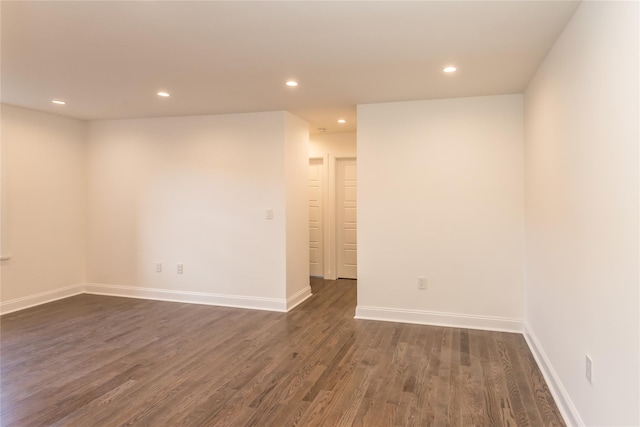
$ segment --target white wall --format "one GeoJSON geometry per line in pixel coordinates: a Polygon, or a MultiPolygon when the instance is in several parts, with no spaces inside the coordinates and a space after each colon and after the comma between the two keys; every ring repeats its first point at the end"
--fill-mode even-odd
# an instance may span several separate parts
{"type": "Polygon", "coordinates": [[[84,273],[86,197],[85,184],[85,152],[86,123],[8,105],[1,106],[2,131],[2,255],[11,255],[11,260],[2,262],[2,287],[1,291],[2,311],[6,312],[77,292],[64,288],[82,286],[84,273]]]}
{"type": "Polygon", "coordinates": [[[346,133],[318,134],[310,135],[309,150],[309,158],[322,158],[327,155],[331,155],[335,157],[356,157],[357,153],[357,140],[355,132],[350,132],[346,133]]]}
{"type": "Polygon", "coordinates": [[[289,113],[285,113],[285,134],[286,186],[286,264],[287,268],[286,291],[288,309],[312,295],[309,284],[309,257],[308,166],[309,136],[309,127],[307,122],[289,113]]]}
{"type": "Polygon", "coordinates": [[[640,392],[639,343],[639,186],[639,131],[638,2],[583,2],[531,82],[525,94],[526,159],[526,320],[529,339],[537,349],[569,421],[595,426],[639,425],[640,392]],[[585,378],[585,354],[591,354],[594,363],[593,386],[585,378]]]}
{"type": "MultiPolygon", "coordinates": [[[[141,294],[146,295],[144,288],[171,290],[166,295],[155,291],[151,296],[205,301],[213,303],[284,310],[287,296],[286,181],[297,173],[291,162],[285,164],[285,136],[290,128],[285,123],[293,120],[283,112],[91,122],[88,156],[90,196],[89,203],[87,282],[100,285],[89,289],[117,291],[112,285],[142,288],[141,294]],[[154,272],[155,261],[164,263],[163,273],[154,272]],[[176,263],[184,263],[184,275],[176,274],[176,263]],[[274,209],[274,218],[267,221],[265,213],[268,208],[274,209]]],[[[305,169],[300,181],[306,181],[306,155],[302,160],[305,169]]],[[[134,290],[125,288],[124,293],[131,294],[134,290]]]]}
{"type": "Polygon", "coordinates": [[[358,268],[359,268],[357,317],[517,330],[523,317],[523,118],[521,95],[500,96],[363,105],[358,106],[358,268]],[[427,290],[417,290],[418,276],[427,277],[427,290]]]}

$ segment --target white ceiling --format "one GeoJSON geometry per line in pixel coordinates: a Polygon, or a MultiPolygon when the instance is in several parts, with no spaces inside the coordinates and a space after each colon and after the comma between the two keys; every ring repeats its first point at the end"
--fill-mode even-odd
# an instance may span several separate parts
{"type": "Polygon", "coordinates": [[[1,2],[1,102],[80,119],[103,119],[288,110],[311,122],[312,131],[324,126],[331,132],[355,131],[356,104],[515,93],[520,94],[579,4],[574,1],[460,1],[242,2],[1,2]],[[459,68],[454,75],[443,74],[442,68],[452,63],[459,68]],[[283,85],[287,79],[296,79],[300,85],[293,89],[283,85]],[[168,100],[156,96],[158,89],[172,93],[168,100]],[[56,98],[67,100],[67,106],[57,106],[50,102],[56,98]],[[338,117],[348,119],[347,125],[337,125],[338,117]]]}

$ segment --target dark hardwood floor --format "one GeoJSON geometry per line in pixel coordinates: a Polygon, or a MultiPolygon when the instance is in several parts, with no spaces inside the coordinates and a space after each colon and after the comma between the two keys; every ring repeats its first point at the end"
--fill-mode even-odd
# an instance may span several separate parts
{"type": "Polygon", "coordinates": [[[359,320],[354,320],[356,281],[325,281],[312,279],[313,296],[290,314],[90,295],[82,295],[2,316],[1,321],[1,424],[5,426],[235,426],[557,426],[564,425],[543,378],[522,336],[515,334],[359,320]]]}

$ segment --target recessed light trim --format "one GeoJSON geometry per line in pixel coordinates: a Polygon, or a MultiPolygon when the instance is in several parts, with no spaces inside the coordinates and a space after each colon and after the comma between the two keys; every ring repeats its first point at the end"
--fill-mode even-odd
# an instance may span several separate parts
{"type": "Polygon", "coordinates": [[[58,99],[50,101],[55,104],[62,105],[66,105],[66,102],[62,100],[57,100],[58,99]]]}
{"type": "Polygon", "coordinates": [[[456,71],[457,69],[456,67],[452,66],[448,66],[443,69],[443,72],[448,73],[452,73],[456,71]]]}
{"type": "Polygon", "coordinates": [[[161,97],[170,97],[170,94],[167,92],[163,91],[159,91],[158,93],[157,91],[157,95],[161,97]]]}
{"type": "Polygon", "coordinates": [[[344,119],[339,119],[336,121],[340,124],[345,124],[346,122],[346,120],[344,119]]]}
{"type": "Polygon", "coordinates": [[[298,82],[291,80],[286,82],[286,85],[290,87],[296,87],[298,86],[298,82]]]}

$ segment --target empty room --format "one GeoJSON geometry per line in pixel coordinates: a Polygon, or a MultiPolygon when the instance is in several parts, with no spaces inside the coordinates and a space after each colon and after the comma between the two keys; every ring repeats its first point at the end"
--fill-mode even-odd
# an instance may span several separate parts
{"type": "Polygon", "coordinates": [[[638,1],[478,1],[76,1],[1,1],[0,6],[0,425],[5,426],[636,426],[640,425],[640,8],[638,1]]]}

